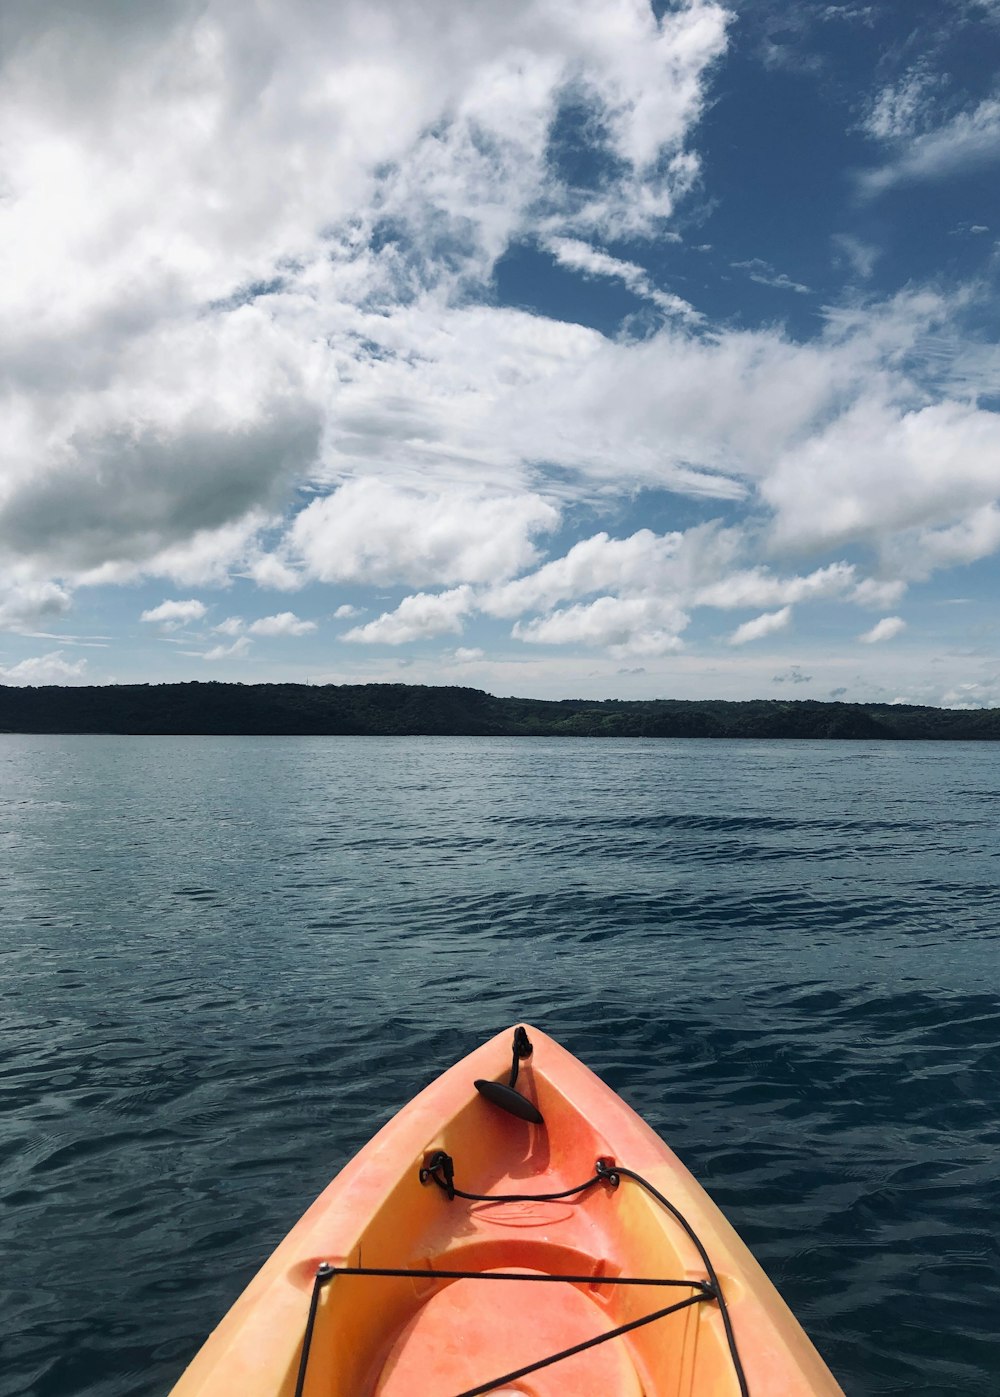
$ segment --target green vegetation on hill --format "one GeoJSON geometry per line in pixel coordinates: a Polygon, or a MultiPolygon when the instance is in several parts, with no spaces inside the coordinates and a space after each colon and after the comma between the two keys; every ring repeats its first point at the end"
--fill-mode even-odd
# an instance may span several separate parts
{"type": "Polygon", "coordinates": [[[20,688],[0,686],[0,731],[46,733],[344,735],[458,735],[527,736],[1000,740],[1000,710],[956,710],[900,705],[771,700],[736,702],[718,700],[562,701],[499,698],[471,688],[383,684],[313,686],[294,684],[191,683],[179,684],[20,688]]]}

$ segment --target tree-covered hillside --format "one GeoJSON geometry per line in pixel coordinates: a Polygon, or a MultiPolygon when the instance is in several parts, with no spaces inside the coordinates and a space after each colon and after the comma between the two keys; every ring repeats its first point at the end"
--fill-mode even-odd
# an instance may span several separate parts
{"type": "Polygon", "coordinates": [[[122,685],[99,687],[0,687],[0,731],[48,733],[348,735],[462,735],[527,736],[1000,740],[1000,710],[954,710],[901,705],[825,703],[812,701],[546,700],[500,698],[469,688],[382,684],[313,686],[293,684],[249,685],[193,682],[184,684],[122,685]]]}

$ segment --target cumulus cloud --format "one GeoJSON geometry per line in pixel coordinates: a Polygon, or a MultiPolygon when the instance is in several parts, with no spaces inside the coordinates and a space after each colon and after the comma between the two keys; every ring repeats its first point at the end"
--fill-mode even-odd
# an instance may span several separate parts
{"type": "Polygon", "coordinates": [[[728,609],[796,603],[854,594],[859,586],[854,564],[835,562],[805,575],[779,575],[762,566],[742,569],[738,564],[753,545],[747,530],[710,524],[660,536],[645,528],[624,539],[613,539],[603,532],[575,544],[563,557],[551,560],[534,572],[481,593],[478,607],[491,615],[516,617],[526,612],[551,610],[557,603],[602,591],[625,597],[671,598],[679,610],[692,607],[728,609]]]}
{"type": "MultiPolygon", "coordinates": [[[[459,23],[446,0],[385,10],[375,25],[361,0],[320,10],[308,0],[244,8],[222,0],[194,9],[184,0],[164,0],[153,16],[111,5],[17,6],[7,23],[1,120],[8,139],[0,234],[17,273],[0,286],[0,309],[8,336],[8,488],[0,500],[0,544],[68,572],[144,569],[201,533],[203,567],[215,532],[286,506],[292,484],[312,471],[345,356],[367,317],[429,293],[443,304],[465,278],[484,284],[496,259],[531,218],[557,229],[654,231],[698,174],[688,138],[702,111],[708,68],[725,48],[728,16],[719,4],[696,0],[658,18],[644,5],[587,0],[571,8],[535,0],[477,9],[459,23]],[[565,100],[582,104],[618,173],[590,200],[553,175],[549,139],[565,100]],[[378,238],[378,224],[391,225],[399,236],[378,238]]],[[[248,542],[246,563],[262,585],[292,588],[297,580],[282,558],[270,561],[248,542]]]]}
{"type": "Polygon", "coordinates": [[[841,596],[850,589],[856,590],[854,565],[838,562],[803,576],[780,577],[761,567],[730,573],[699,589],[694,598],[698,605],[728,609],[791,603],[841,596]]]}
{"type": "Polygon", "coordinates": [[[690,610],[707,607],[722,610],[768,606],[777,608],[739,626],[728,641],[737,647],[788,626],[793,605],[840,599],[862,605],[883,605],[901,598],[907,583],[894,579],[859,578],[856,565],[840,561],[803,574],[779,574],[763,566],[743,567],[740,562],[755,548],[752,534],[745,528],[707,524],[661,536],[648,529],[618,540],[601,533],[576,543],[566,554],[521,577],[477,593],[476,608],[492,616],[517,618],[512,635],[529,643],[606,646],[614,654],[665,654],[677,647],[690,610]],[[595,602],[583,605],[579,599],[603,592],[595,602]],[[565,601],[578,604],[557,609],[565,601]]]}
{"type": "Polygon", "coordinates": [[[473,604],[472,590],[467,586],[460,587],[438,594],[420,593],[406,597],[394,611],[385,613],[367,624],[351,629],[340,638],[346,641],[396,645],[429,638],[446,633],[460,633],[473,604]]]}
{"type": "MultiPolygon", "coordinates": [[[[523,641],[668,654],[695,607],[770,609],[835,599],[892,610],[908,581],[1000,549],[997,415],[975,405],[996,389],[996,352],[961,336],[962,315],[976,316],[976,292],[909,291],[885,302],[857,297],[831,310],[809,344],[772,327],[709,326],[691,303],[662,287],[641,239],[678,239],[665,224],[700,179],[695,136],[731,16],[711,0],[655,8],[635,0],[519,0],[462,14],[444,0],[413,8],[339,4],[166,0],[155,6],[16,4],[6,22],[0,109],[7,149],[0,233],[17,272],[0,283],[5,428],[0,465],[0,549],[12,579],[0,579],[0,626],[16,629],[67,608],[74,588],[159,576],[181,593],[239,578],[285,593],[319,582],[406,589],[412,595],[349,637],[391,643],[457,631],[475,609],[510,620],[523,641]],[[495,303],[497,261],[515,247],[544,248],[570,272],[617,281],[664,313],[654,332],[635,339],[495,303]],[[594,535],[548,560],[541,552],[558,529],[642,490],[682,494],[745,512],[747,527],[594,535]],[[561,159],[568,128],[590,162],[561,159]],[[577,184],[588,162],[601,179],[577,184]]],[[[942,119],[933,82],[916,68],[870,106],[865,132],[883,145],[884,164],[865,176],[869,192],[993,159],[1000,107],[994,98],[942,119]]],[[[247,653],[249,634],[300,634],[310,624],[285,611],[251,624],[230,616],[209,659],[247,653]]],[[[759,282],[803,294],[808,288],[759,258],[732,264],[759,282]]],[[[844,233],[835,244],[860,277],[871,276],[877,250],[844,233]]],[[[203,603],[201,613],[144,612],[143,620],[174,630],[205,618],[203,603]]]]}
{"type": "Polygon", "coordinates": [[[317,629],[317,622],[299,619],[293,612],[284,612],[254,620],[248,627],[249,632],[255,635],[272,637],[279,636],[299,636],[307,634],[317,629]]]}
{"type": "Polygon", "coordinates": [[[991,502],[974,509],[955,523],[944,527],[919,529],[904,533],[887,544],[885,552],[897,569],[905,570],[912,579],[925,578],[937,569],[972,563],[995,553],[1000,547],[1000,507],[991,502]]]}
{"type": "Polygon", "coordinates": [[[526,622],[517,622],[511,631],[514,637],[530,644],[566,645],[575,644],[606,648],[613,655],[663,655],[682,648],[680,633],[686,626],[689,619],[672,600],[652,597],[623,598],[606,596],[591,602],[557,610],[546,616],[526,622]]]}
{"type": "Polygon", "coordinates": [[[880,609],[898,604],[907,590],[907,583],[899,579],[864,578],[856,585],[850,594],[850,599],[859,605],[880,609]]]}
{"type": "Polygon", "coordinates": [[[0,683],[18,686],[34,686],[74,684],[84,682],[87,660],[68,661],[63,658],[63,651],[57,650],[41,656],[28,658],[8,667],[0,667],[0,683]]]}
{"type": "Polygon", "coordinates": [[[352,604],[344,603],[337,607],[336,610],[332,613],[333,619],[339,620],[352,618],[359,614],[359,609],[352,604]]]}
{"type": "Polygon", "coordinates": [[[214,527],[200,528],[173,543],[157,548],[142,560],[126,559],[104,562],[79,574],[78,581],[85,585],[127,582],[144,575],[168,579],[179,587],[227,586],[234,575],[250,574],[246,559],[255,551],[257,534],[267,524],[267,517],[255,508],[231,522],[214,527]]]}
{"type": "Polygon", "coordinates": [[[792,609],[789,605],[775,612],[765,613],[739,626],[729,637],[729,644],[736,646],[740,646],[787,628],[791,621],[792,609]]]}
{"type": "Polygon", "coordinates": [[[0,577],[0,630],[20,631],[34,629],[43,621],[63,615],[70,609],[72,602],[71,594],[65,587],[50,581],[18,581],[12,578],[5,582],[0,577]]]}
{"type": "Polygon", "coordinates": [[[881,619],[868,631],[860,635],[857,639],[867,644],[873,644],[892,639],[903,631],[906,627],[906,622],[898,616],[890,616],[881,619]]]}
{"type": "Polygon", "coordinates": [[[503,617],[519,615],[526,611],[548,610],[560,601],[600,591],[647,591],[665,583],[668,563],[676,557],[683,543],[683,534],[658,535],[644,528],[625,539],[612,539],[605,531],[577,543],[563,557],[550,561],[534,572],[491,589],[480,598],[480,608],[490,614],[503,617]]]}
{"type": "Polygon", "coordinates": [[[963,402],[944,402],[901,413],[881,398],[868,396],[860,400],[800,447],[785,452],[761,486],[761,494],[774,510],[773,536],[778,544],[806,547],[866,541],[877,545],[902,530],[948,524],[990,505],[1000,492],[997,462],[1000,457],[1000,416],[963,402]]]}
{"type": "Polygon", "coordinates": [[[293,591],[301,588],[306,580],[301,573],[290,567],[287,563],[272,553],[259,553],[247,560],[246,573],[260,588],[284,591],[293,591]]]}
{"type": "Polygon", "coordinates": [[[157,607],[142,611],[139,620],[145,623],[157,624],[165,631],[174,631],[204,618],[207,613],[207,606],[198,599],[166,600],[157,607]]]}
{"type": "Polygon", "coordinates": [[[418,585],[483,582],[510,576],[536,560],[532,536],[555,527],[559,517],[555,508],[536,494],[491,494],[458,489],[451,492],[405,489],[371,478],[346,483],[332,494],[309,504],[295,519],[286,545],[312,577],[328,582],[359,581],[418,585]]]}
{"type": "Polygon", "coordinates": [[[238,557],[250,526],[281,504],[292,477],[306,470],[315,456],[321,426],[317,408],[306,392],[301,348],[253,306],[220,319],[148,328],[107,382],[78,384],[69,365],[58,397],[24,386],[14,400],[15,431],[5,440],[6,458],[0,465],[6,488],[0,498],[0,541],[9,557],[43,562],[55,570],[79,575],[111,566],[123,579],[140,571],[211,576],[215,550],[238,557]]]}

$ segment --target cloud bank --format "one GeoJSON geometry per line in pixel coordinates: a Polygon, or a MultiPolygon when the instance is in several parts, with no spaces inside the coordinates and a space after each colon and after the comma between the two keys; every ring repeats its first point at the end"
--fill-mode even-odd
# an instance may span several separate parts
{"type": "MultiPolygon", "coordinates": [[[[203,659],[218,663],[321,630],[269,595],[337,588],[314,613],[354,623],[331,631],[330,645],[399,649],[486,625],[526,655],[548,646],[625,656],[676,656],[713,634],[723,654],[802,622],[811,606],[890,608],[934,574],[1000,551],[1000,421],[994,402],[996,364],[977,338],[977,288],[971,284],[846,293],[823,310],[809,286],[751,248],[725,256],[726,276],[815,309],[811,333],[709,313],[696,278],[671,278],[661,250],[680,247],[714,198],[699,143],[730,44],[731,13],[711,0],[689,0],[658,15],[643,0],[519,0],[407,6],[172,0],[147,8],[96,0],[85,7],[14,5],[4,19],[0,121],[6,134],[0,234],[16,272],[0,281],[0,380],[6,420],[0,459],[0,628],[16,635],[71,611],[75,595],[152,580],[165,591],[245,586],[263,594],[259,607],[227,602],[203,659]],[[596,284],[631,298],[617,325],[501,298],[500,269],[529,254],[590,291],[596,284]],[[654,528],[621,521],[644,494],[674,502],[654,528]]],[[[1000,107],[992,95],[941,107],[942,80],[918,64],[870,92],[860,127],[877,154],[854,184],[868,199],[995,161],[1000,107]]],[[[205,623],[210,604],[190,597],[144,608],[140,621],[168,633],[205,623]]],[[[837,255],[870,282],[880,249],[840,232],[837,255]]]]}

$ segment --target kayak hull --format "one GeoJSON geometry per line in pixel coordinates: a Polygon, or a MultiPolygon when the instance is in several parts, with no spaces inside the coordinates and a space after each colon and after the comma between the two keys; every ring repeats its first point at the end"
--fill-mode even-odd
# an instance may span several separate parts
{"type": "Polygon", "coordinates": [[[740,1397],[741,1388],[719,1303],[699,1295],[708,1278],[699,1248],[649,1191],[630,1179],[603,1180],[562,1199],[493,1202],[497,1195],[558,1194],[593,1178],[597,1161],[636,1172],[685,1216],[715,1267],[751,1397],[836,1397],[842,1390],[748,1249],[677,1156],[605,1083],[542,1031],[528,1028],[533,1054],[521,1063],[516,1090],[540,1110],[542,1124],[517,1118],[475,1090],[475,1079],[506,1082],[511,1060],[511,1030],[506,1030],[452,1067],[411,1101],[346,1165],[282,1242],[200,1350],[174,1390],[174,1397],[295,1397],[361,1397],[454,1397],[690,1297],[688,1307],[492,1390],[534,1397],[740,1397]],[[443,1152],[453,1161],[455,1187],[488,1200],[451,1199],[426,1171],[443,1152]],[[323,1266],[397,1269],[423,1274],[402,1276],[339,1275],[313,1292],[317,1269],[323,1266]],[[512,1273],[519,1279],[440,1279],[428,1271],[512,1273]],[[623,1277],[672,1279],[687,1283],[674,1289],[614,1283],[623,1277]],[[305,1371],[299,1371],[311,1299],[316,1311],[305,1371]],[[556,1284],[536,1278],[566,1274],[578,1280],[556,1284]]]}

